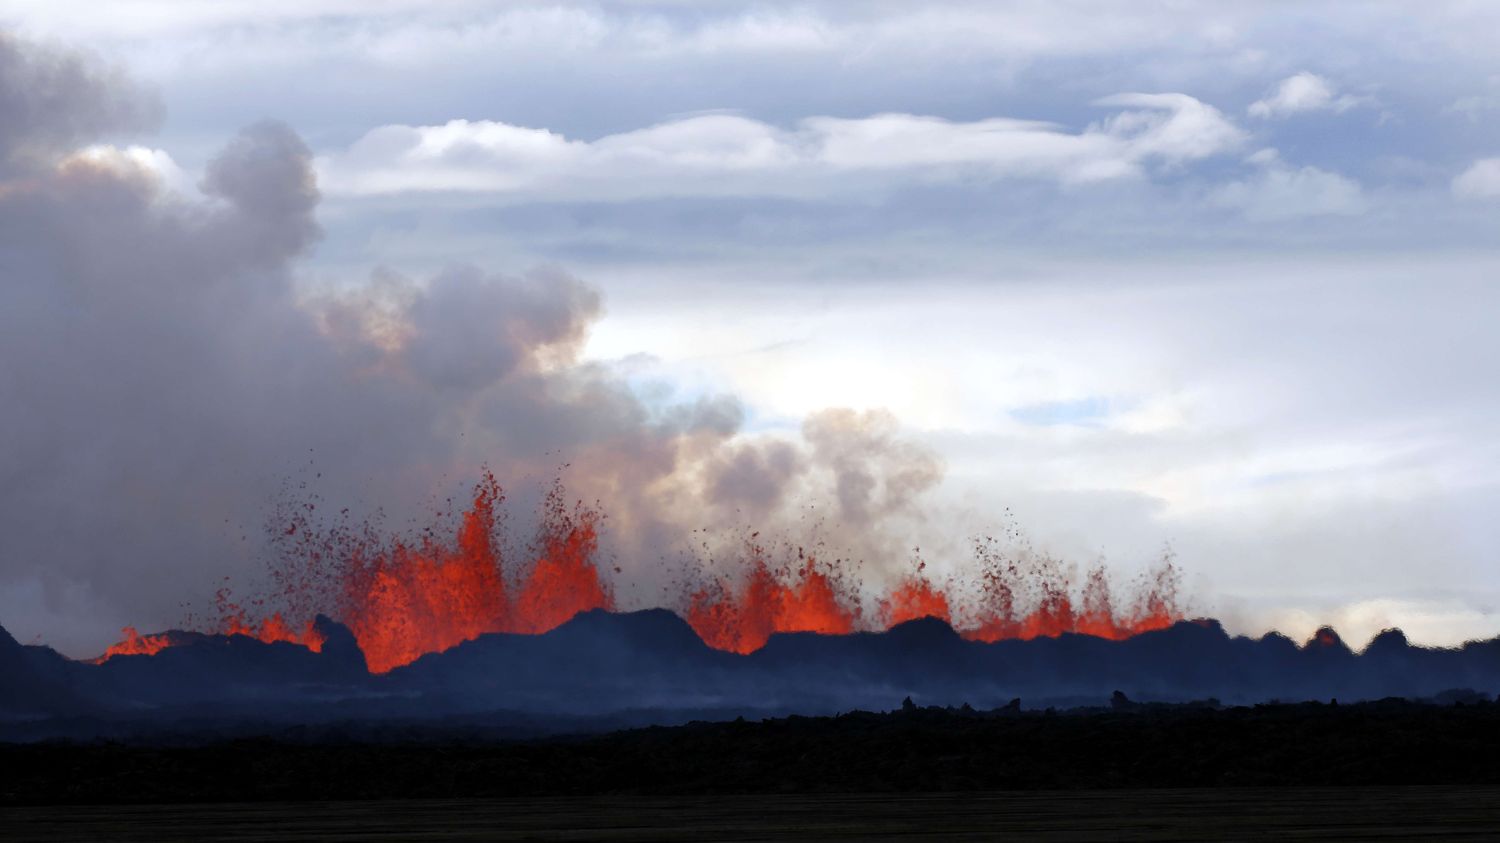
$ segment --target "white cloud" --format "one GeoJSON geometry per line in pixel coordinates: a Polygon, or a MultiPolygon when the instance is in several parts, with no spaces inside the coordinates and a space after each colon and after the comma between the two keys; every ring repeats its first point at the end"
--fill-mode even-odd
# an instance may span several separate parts
{"type": "Polygon", "coordinates": [[[1500,95],[1469,95],[1457,99],[1443,110],[1448,113],[1454,113],[1463,115],[1471,122],[1478,122],[1486,113],[1500,109],[1500,95]]]}
{"type": "Polygon", "coordinates": [[[163,196],[199,196],[199,191],[192,177],[183,170],[165,150],[150,148],[136,145],[125,147],[100,144],[89,146],[77,151],[62,161],[59,166],[66,168],[74,163],[83,163],[95,167],[105,168],[124,175],[131,175],[156,182],[163,190],[163,196]]]}
{"type": "MultiPolygon", "coordinates": [[[[1226,616],[1227,603],[1210,602],[1203,610],[1254,633],[1278,625],[1301,636],[1331,621],[1356,645],[1387,624],[1401,625],[1417,641],[1452,644],[1471,634],[1496,634],[1487,555],[1497,539],[1490,512],[1500,463],[1484,439],[1497,405],[1493,392],[1472,388],[1494,368],[1496,339],[1485,327],[1495,261],[1435,262],[1432,256],[1315,259],[1265,255],[1254,261],[1200,259],[1150,264],[1109,260],[1028,271],[1012,264],[993,271],[988,285],[930,278],[888,287],[775,281],[764,273],[656,267],[618,276],[608,292],[609,314],[590,341],[590,353],[609,359],[645,349],[674,383],[689,371],[705,382],[728,384],[762,417],[792,419],[825,404],[888,408],[930,438],[952,469],[952,522],[924,537],[924,552],[943,535],[961,537],[1008,506],[1036,545],[1075,561],[1105,552],[1113,563],[1134,564],[1170,541],[1190,575],[1207,578],[1189,591],[1208,602],[1237,595],[1255,598],[1255,611],[1226,616]],[[1097,424],[1028,425],[1015,420],[1013,409],[1040,404],[1088,405],[1088,396],[1110,396],[1097,424]],[[1380,607],[1378,600],[1443,601],[1456,594],[1451,605],[1380,607]]],[[[962,547],[933,564],[964,564],[962,547]]]]}
{"type": "Polygon", "coordinates": [[[1201,159],[1236,148],[1244,141],[1246,135],[1217,109],[1190,96],[1178,93],[1124,93],[1097,100],[1096,105],[1132,107],[1139,110],[1121,112],[1104,122],[1105,130],[1111,135],[1131,138],[1132,150],[1136,156],[1156,155],[1167,161],[1181,161],[1201,159]]]}
{"type": "MultiPolygon", "coordinates": [[[[516,2],[381,0],[242,0],[188,5],[160,0],[11,0],[0,23],[86,45],[162,84],[173,117],[157,145],[197,172],[203,138],[266,113],[286,118],[320,145],[322,187],[344,196],[391,194],[380,201],[337,203],[320,215],[329,235],[308,278],[385,259],[401,267],[468,261],[505,268],[558,260],[612,287],[591,344],[608,357],[651,351],[666,382],[701,393],[732,386],[759,424],[774,425],[829,404],[893,408],[902,419],[953,442],[949,463],[991,501],[1025,508],[1023,525],[1073,559],[1174,542],[1188,568],[1218,580],[1203,593],[1257,593],[1307,612],[1267,624],[1376,627],[1367,601],[1437,588],[1465,592],[1459,615],[1493,584],[1493,493],[1498,465],[1486,424],[1494,415],[1491,265],[1471,270],[1443,251],[1488,243],[1489,205],[1452,198],[1500,196],[1500,159],[1476,160],[1500,95],[1494,37],[1500,4],[1436,4],[1419,20],[1394,1],[1319,8],[1316,31],[1289,5],[1197,2],[946,2],[931,6],[844,3],[516,2]],[[623,199],[680,196],[810,196],[829,205],[751,202],[701,215],[643,205],[536,213],[488,206],[544,199],[623,199]],[[1374,90],[1413,125],[1430,117],[1430,131],[1388,132],[1372,144],[1348,119],[1294,139],[1295,115],[1348,113],[1374,90]],[[1240,128],[1216,109],[1181,93],[1115,95],[1094,117],[1073,118],[1075,104],[1121,89],[1188,92],[1222,103],[1295,161],[1264,150],[1247,163],[1207,157],[1251,151],[1240,128]],[[1110,395],[1109,415],[1093,426],[1015,424],[1012,407],[1110,395]],[[838,204],[878,189],[935,182],[980,185],[964,193],[913,190],[875,210],[838,204]],[[1056,191],[1046,187],[1167,175],[1187,170],[1181,182],[1056,191]],[[1298,140],[1321,143],[1315,168],[1291,152],[1298,140]],[[401,195],[408,191],[471,192],[479,201],[401,195]],[[1397,157],[1444,170],[1389,173],[1397,157]],[[933,293],[940,280],[991,294],[933,293]],[[1126,502],[1096,516],[1088,495],[1126,502]],[[508,122],[442,122],[455,115],[500,117],[508,122]],[[978,117],[997,114],[1050,117],[1059,123],[978,117]],[[1097,253],[1097,264],[1048,267],[1097,253]]],[[[87,154],[177,185],[185,179],[160,151],[112,149],[87,154]]],[[[1422,624],[1392,609],[1390,620],[1417,634],[1422,624]]],[[[1433,628],[1427,639],[1454,641],[1461,632],[1433,628]]]]}
{"type": "Polygon", "coordinates": [[[1183,94],[1120,94],[1098,103],[1126,109],[1077,133],[1051,123],[1004,118],[960,122],[908,114],[882,114],[864,118],[809,117],[789,129],[731,114],[696,115],[585,142],[558,133],[499,122],[457,120],[434,126],[391,125],[372,130],[347,149],[319,160],[321,181],[333,193],[367,195],[422,191],[480,192],[552,198],[620,199],[650,196],[817,195],[851,176],[866,176],[853,187],[865,186],[870,176],[901,174],[913,179],[1031,178],[1076,183],[1140,176],[1152,165],[1177,165],[1230,151],[1241,144],[1245,134],[1214,107],[1183,94]]]}
{"type": "Polygon", "coordinates": [[[1362,213],[1367,207],[1360,185],[1350,178],[1311,166],[1296,167],[1286,164],[1274,149],[1264,149],[1249,157],[1247,161],[1258,169],[1251,177],[1232,182],[1216,190],[1211,197],[1220,206],[1238,209],[1250,220],[1269,221],[1327,215],[1348,215],[1362,213]]]}
{"type": "Polygon", "coordinates": [[[1452,190],[1455,195],[1465,198],[1491,198],[1500,197],[1500,157],[1478,160],[1452,181],[1452,190]]]}
{"type": "Polygon", "coordinates": [[[1330,110],[1336,112],[1342,112],[1368,101],[1367,98],[1338,93],[1334,84],[1324,77],[1304,71],[1283,80],[1272,94],[1251,104],[1247,110],[1251,116],[1264,119],[1283,118],[1300,113],[1330,110]]]}
{"type": "MultiPolygon", "coordinates": [[[[778,4],[635,2],[631,0],[596,2],[517,0],[502,4],[470,0],[234,0],[186,5],[168,0],[119,0],[102,9],[84,0],[10,0],[0,19],[49,35],[64,33],[110,39],[179,37],[212,34],[226,41],[316,27],[346,43],[370,37],[408,41],[414,37],[437,50],[473,39],[516,35],[516,22],[559,14],[585,18],[588,31],[631,51],[645,53],[785,52],[814,50],[849,53],[870,49],[881,56],[900,45],[913,52],[941,52],[952,45],[1008,55],[1085,54],[1188,38],[1221,44],[1263,13],[1200,2],[1201,12],[1186,16],[1173,7],[1144,8],[1138,3],[1119,2],[1082,16],[1062,2],[1021,3],[1010,6],[961,2],[933,8],[812,2],[781,9],[778,4]],[[362,24],[350,31],[335,25],[351,21],[362,24]]],[[[539,33],[568,39],[565,31],[548,27],[539,33]]]]}

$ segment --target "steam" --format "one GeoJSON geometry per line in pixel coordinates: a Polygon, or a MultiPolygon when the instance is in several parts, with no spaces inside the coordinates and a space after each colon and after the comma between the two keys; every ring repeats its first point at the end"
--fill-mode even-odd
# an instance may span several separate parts
{"type": "Polygon", "coordinates": [[[0,175],[12,176],[52,164],[58,151],[108,131],[149,129],[160,119],[161,106],[154,97],[133,87],[118,71],[89,60],[86,56],[41,48],[0,32],[0,119],[0,175]]]}
{"type": "MultiPolygon", "coordinates": [[[[295,282],[296,262],[316,244],[318,194],[309,149],[290,128],[270,121],[247,128],[210,162],[199,185],[205,200],[174,193],[154,163],[169,158],[80,145],[149,126],[160,111],[153,98],[89,59],[0,37],[0,358],[0,478],[0,613],[7,626],[75,653],[97,652],[127,623],[158,629],[181,620],[184,599],[205,598],[223,578],[253,571],[263,548],[254,529],[285,479],[312,459],[323,476],[325,499],[373,502],[397,513],[414,511],[488,465],[500,478],[546,476],[567,460],[569,492],[599,502],[610,517],[605,542],[629,579],[649,583],[662,576],[661,560],[703,528],[795,529],[809,501],[834,501],[828,536],[874,562],[909,542],[888,535],[942,476],[937,457],[903,439],[889,414],[835,410],[808,419],[800,437],[752,435],[742,430],[743,408],[731,395],[665,403],[640,397],[621,373],[579,356],[589,328],[603,313],[598,293],[556,266],[511,275],[461,265],[420,280],[379,268],[359,287],[309,294],[295,282]]],[[[649,602],[649,586],[621,601],[649,602]]]]}

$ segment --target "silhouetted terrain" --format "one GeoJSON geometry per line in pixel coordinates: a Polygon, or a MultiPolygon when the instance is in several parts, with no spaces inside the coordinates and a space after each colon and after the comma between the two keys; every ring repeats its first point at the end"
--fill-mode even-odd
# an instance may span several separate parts
{"type": "Polygon", "coordinates": [[[963,639],[942,621],[923,618],[883,632],[834,636],[805,633],[776,635],[760,650],[744,656],[709,648],[682,619],[663,609],[623,614],[589,611],[545,635],[490,634],[384,674],[371,675],[349,630],[323,617],[316,622],[327,643],[316,653],[290,643],[265,643],[243,636],[172,633],[179,643],[154,655],[118,655],[99,665],[70,660],[43,646],[22,646],[0,629],[0,740],[23,741],[55,737],[171,740],[173,735],[256,735],[293,725],[342,724],[353,735],[437,724],[499,738],[605,731],[650,724],[884,708],[907,695],[922,705],[998,707],[1019,696],[1029,709],[1097,704],[1119,689],[1133,699],[1170,702],[1215,698],[1227,704],[1331,699],[1428,698],[1453,688],[1500,689],[1500,640],[1473,642],[1455,650],[1412,647],[1398,630],[1384,633],[1356,655],[1327,628],[1301,647],[1282,636],[1230,637],[1215,621],[1195,621],[1117,641],[1078,635],[987,643],[963,639]]]}
{"type": "Polygon", "coordinates": [[[966,641],[938,620],[915,621],[876,635],[777,635],[763,650],[744,656],[708,649],[674,614],[589,612],[544,636],[488,635],[383,675],[370,675],[352,635],[323,618],[323,652],[242,637],[181,633],[178,644],[153,656],[122,656],[94,666],[0,635],[0,746],[0,801],[13,839],[299,839],[303,838],[528,839],[549,835],[627,839],[769,839],[806,836],[963,838],[1009,832],[1023,839],[1203,839],[1287,835],[1328,839],[1428,834],[1483,839],[1500,829],[1494,797],[1500,777],[1500,707],[1486,690],[1500,686],[1495,640],[1446,651],[1412,647],[1394,631],[1354,654],[1327,630],[1300,648],[1281,636],[1231,638],[1214,622],[1186,623],[1119,642],[1079,636],[986,644],[966,641]]]}
{"type": "Polygon", "coordinates": [[[122,840],[150,843],[230,839],[244,843],[344,840],[419,841],[487,840],[740,841],[829,839],[868,840],[1173,841],[1293,839],[1298,840],[1493,840],[1500,831],[1500,807],[1494,787],[1402,787],[1398,788],[1254,788],[1166,790],[1015,791],[983,793],[845,794],[645,797],[641,796],[331,802],[273,802],[181,805],[9,807],[5,814],[7,839],[70,843],[122,840]]]}
{"type": "Polygon", "coordinates": [[[394,734],[384,741],[341,739],[335,730],[291,730],[272,736],[184,746],[53,743],[0,745],[0,801],[10,804],[188,802],[545,796],[770,793],[933,792],[1028,789],[1173,788],[1268,786],[1500,785],[1500,704],[1485,702],[1438,705],[1392,700],[1358,704],[1307,704],[1220,708],[1207,705],[1140,705],[1117,696],[1113,706],[1062,713],[908,707],[903,711],[708,723],[630,730],[601,736],[520,741],[485,741],[445,732],[394,734]]]}

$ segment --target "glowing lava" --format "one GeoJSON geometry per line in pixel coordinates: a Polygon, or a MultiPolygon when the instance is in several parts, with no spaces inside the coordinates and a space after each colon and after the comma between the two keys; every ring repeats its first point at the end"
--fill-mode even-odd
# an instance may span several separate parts
{"type": "Polygon", "coordinates": [[[580,504],[568,508],[561,487],[554,487],[546,497],[533,559],[512,595],[502,554],[501,512],[504,496],[494,477],[488,473],[476,487],[471,508],[463,514],[456,537],[450,545],[428,533],[416,546],[397,539],[387,545],[355,540],[337,562],[336,616],[352,630],[373,672],[382,673],[411,662],[422,655],[442,651],[486,633],[501,632],[536,634],[553,629],[583,610],[613,608],[613,600],[594,563],[600,514],[580,504]]]}
{"type": "Polygon", "coordinates": [[[953,620],[947,596],[936,588],[921,572],[925,567],[925,562],[918,565],[918,573],[906,579],[881,602],[881,614],[887,627],[926,617],[933,617],[948,621],[953,620]]]}
{"type": "MultiPolygon", "coordinates": [[[[382,538],[372,528],[319,530],[311,521],[312,503],[300,507],[280,534],[291,547],[272,570],[280,602],[294,618],[328,613],[351,629],[373,673],[382,673],[488,633],[544,634],[585,610],[615,608],[611,586],[601,578],[597,560],[602,514],[578,502],[570,506],[559,484],[544,497],[536,538],[524,553],[505,552],[503,492],[493,476],[486,471],[450,540],[429,528],[418,539],[382,538]]],[[[976,541],[977,586],[931,580],[923,562],[884,595],[869,595],[842,563],[824,564],[799,550],[784,563],[774,565],[753,535],[728,579],[701,568],[676,609],[709,647],[744,654],[760,649],[776,632],[842,634],[888,627],[928,615],[949,622],[967,639],[988,642],[1078,633],[1116,640],[1170,625],[1184,616],[1177,603],[1178,574],[1170,559],[1136,587],[1136,598],[1127,610],[1117,604],[1102,566],[1088,572],[1075,602],[1068,572],[1054,560],[1025,553],[1016,558],[1000,553],[992,539],[976,541]]],[[[256,623],[221,591],[216,631],[320,649],[325,640],[310,621],[296,626],[276,612],[256,623]]],[[[170,634],[145,635],[126,627],[123,640],[108,649],[99,662],[120,654],[154,654],[177,643],[170,634]]]]}
{"type": "MultiPolygon", "coordinates": [[[[314,652],[320,652],[325,639],[309,620],[299,632],[284,621],[280,613],[274,613],[257,624],[246,620],[245,614],[236,607],[231,607],[231,611],[222,617],[215,631],[223,635],[244,635],[265,643],[286,642],[303,646],[314,652]]],[[[153,655],[167,648],[181,644],[180,636],[174,633],[140,634],[135,627],[128,626],[121,629],[122,639],[91,662],[98,664],[117,656],[136,655],[153,655]]]]}
{"type": "Polygon", "coordinates": [[[141,635],[134,626],[126,626],[121,630],[122,640],[111,646],[100,656],[92,661],[97,664],[116,656],[135,655],[153,655],[173,645],[171,637],[166,634],[141,635]]]}
{"type": "Polygon", "coordinates": [[[752,541],[745,547],[748,560],[744,583],[739,589],[722,582],[697,590],[690,597],[684,617],[706,644],[715,648],[745,654],[761,648],[774,632],[811,632],[827,634],[846,634],[854,631],[860,616],[858,606],[841,599],[830,575],[821,571],[813,558],[800,556],[797,566],[786,566],[779,577],[766,562],[766,549],[752,541]]]}

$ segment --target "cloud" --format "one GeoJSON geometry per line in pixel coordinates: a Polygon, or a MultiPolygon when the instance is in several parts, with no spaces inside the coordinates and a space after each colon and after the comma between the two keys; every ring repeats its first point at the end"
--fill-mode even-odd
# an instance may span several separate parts
{"type": "MultiPolygon", "coordinates": [[[[1497,359],[1482,321],[1494,271],[1463,256],[1494,233],[1483,203],[1461,203],[1455,172],[1492,150],[1442,108],[1495,72],[1495,8],[1439,6],[1416,22],[1395,4],[1353,4],[1307,28],[1305,16],[1264,4],[1103,4],[1082,15],[1065,3],[949,4],[928,8],[808,2],[792,13],[741,4],[423,4],[323,0],[175,6],[147,0],[97,7],[63,1],[16,4],[0,17],[122,57],[167,86],[174,134],[129,146],[160,108],[119,72],[70,54],[11,42],[17,54],[80,72],[4,71],[55,105],[0,112],[7,162],[0,165],[0,350],[0,416],[10,516],[0,564],[0,621],[34,610],[33,631],[91,628],[180,617],[176,600],[245,560],[239,534],[288,470],[313,448],[326,478],[358,476],[325,497],[388,504],[454,482],[486,458],[544,473],[561,458],[598,465],[587,494],[641,493],[611,525],[665,544],[677,526],[663,512],[766,524],[809,495],[837,500],[838,472],[814,459],[799,420],[825,403],[888,407],[931,430],[1005,434],[963,456],[939,438],[951,474],[970,475],[991,504],[1027,506],[1024,523],[1041,537],[1072,536],[1068,558],[1154,547],[1169,533],[1189,564],[1285,599],[1318,570],[1338,595],[1378,577],[1383,594],[1410,589],[1410,559],[1452,588],[1475,586],[1496,538],[1467,488],[1492,481],[1484,423],[1495,408],[1473,367],[1497,359]],[[1361,137],[1352,121],[1258,122],[1287,155],[1240,164],[1235,121],[1191,104],[1247,102],[1293,69],[1325,66],[1334,110],[1351,79],[1436,129],[1361,137]],[[322,201],[308,214],[304,186],[282,183],[264,198],[289,203],[281,221],[248,209],[254,184],[196,195],[209,140],[267,113],[285,116],[315,143],[322,201]],[[1011,409],[1098,395],[1112,400],[1100,424],[1040,427],[1021,438],[1011,409]],[[1133,499],[1127,530],[1045,490],[1080,487],[1133,499]],[[1191,91],[1188,105],[1116,101],[1091,114],[1077,106],[1117,90],[1191,91]],[[1458,489],[1426,518],[1367,505],[1372,495],[1429,495],[1458,489]],[[1461,163],[1436,177],[1382,177],[1384,155],[1461,163]],[[1228,513],[1186,539],[1166,517],[1197,506],[1228,513]],[[1349,441],[1395,465],[1314,463],[1349,441]],[[644,348],[675,362],[626,374],[616,358],[644,348]],[[361,131],[385,124],[391,146],[352,160],[361,131]],[[553,260],[606,285],[607,298],[563,268],[503,272],[553,260]],[[733,377],[704,357],[763,346],[738,357],[733,377]],[[620,338],[591,363],[578,338],[620,338]],[[662,119],[715,106],[726,122],[662,119]],[[454,114],[504,119],[441,131],[454,114]],[[1432,439],[1438,457],[1392,456],[1432,439]],[[311,295],[306,285],[330,280],[353,288],[311,295]],[[1260,293],[1225,296],[1224,276],[1260,293]],[[894,291],[921,286],[913,301],[891,304],[894,291]],[[1046,289],[1059,299],[1044,311],[1030,303],[1046,289]],[[1202,306],[1162,301],[1168,287],[1202,306]],[[748,404],[716,394],[728,382],[748,404]],[[837,115],[817,130],[806,116],[837,115]]],[[[879,508],[880,483],[864,498],[858,472],[845,473],[851,511],[879,508]]],[[[255,141],[273,157],[304,168],[304,154],[255,141]]]]}
{"type": "Polygon", "coordinates": [[[798,448],[785,441],[745,442],[725,448],[709,467],[711,473],[708,485],[709,498],[714,504],[743,512],[747,518],[763,519],[783,503],[793,478],[807,471],[806,457],[798,448]]]}
{"type": "Polygon", "coordinates": [[[130,131],[151,128],[160,119],[160,105],[152,96],[124,82],[120,70],[100,65],[75,52],[45,49],[23,42],[0,30],[0,118],[0,178],[11,168],[48,166],[60,150],[81,139],[90,138],[107,131],[130,131]]]}
{"type": "Polygon", "coordinates": [[[1452,181],[1452,192],[1459,197],[1469,199],[1482,199],[1500,197],[1500,158],[1487,158],[1476,161],[1452,181]]]}
{"type": "Polygon", "coordinates": [[[1444,113],[1452,113],[1461,114],[1473,123],[1479,122],[1488,112],[1500,110],[1500,95],[1490,94],[1486,95],[1470,95],[1458,98],[1444,108],[1444,113]]]}
{"type": "Polygon", "coordinates": [[[1066,4],[1021,3],[1012,8],[960,1],[939,9],[876,5],[864,6],[819,0],[790,8],[734,2],[695,4],[611,0],[601,3],[519,1],[499,7],[475,0],[448,0],[438,9],[416,0],[384,0],[378,4],[340,0],[225,2],[182,9],[160,0],[122,0],[90,17],[81,13],[89,6],[76,0],[22,3],[8,18],[49,34],[61,29],[97,36],[186,39],[216,34],[227,40],[318,28],[342,42],[362,43],[384,56],[404,57],[458,47],[590,45],[659,56],[677,53],[769,53],[886,51],[933,52],[956,40],[967,47],[1013,54],[1086,54],[1144,43],[1170,43],[1173,37],[1192,34],[1221,41],[1230,22],[1259,16],[1254,10],[1238,11],[1207,4],[1208,15],[1185,15],[1177,8],[1149,8],[1123,3],[1092,9],[1093,15],[1079,15],[1066,4]],[[354,33],[336,25],[352,21],[364,24],[354,33]]]}
{"type": "MultiPolygon", "coordinates": [[[[807,437],[760,438],[741,432],[745,409],[732,395],[650,396],[608,365],[580,357],[588,332],[602,312],[597,291],[558,267],[507,275],[459,265],[418,279],[378,270],[368,283],[306,293],[293,281],[296,269],[321,236],[318,187],[307,145],[288,126],[266,121],[243,130],[207,163],[197,196],[170,195],[167,159],[145,151],[68,144],[92,140],[78,127],[114,125],[95,104],[116,94],[68,85],[0,100],[7,150],[27,149],[25,175],[0,183],[0,407],[0,560],[0,614],[7,625],[81,655],[102,647],[125,622],[159,627],[181,622],[183,599],[205,601],[226,575],[254,577],[263,543],[252,539],[289,477],[313,459],[325,499],[386,509],[397,524],[430,517],[429,501],[468,483],[486,462],[506,481],[550,477],[565,460],[570,493],[601,502],[610,516],[607,542],[625,570],[621,600],[659,600],[662,574],[652,566],[697,528],[737,528],[752,514],[762,530],[793,529],[802,501],[839,501],[849,518],[827,525],[825,537],[877,564],[904,546],[862,521],[875,513],[911,513],[942,471],[931,452],[907,441],[892,418],[837,414],[810,419],[807,437]]],[[[22,78],[51,78],[44,69],[73,58],[6,45],[24,60],[22,78]]],[[[64,79],[94,79],[97,71],[82,65],[64,79]]]]}
{"type": "Polygon", "coordinates": [[[1107,135],[1128,139],[1133,158],[1153,156],[1169,164],[1202,159],[1236,149],[1247,136],[1217,109],[1190,96],[1178,93],[1123,93],[1097,100],[1095,105],[1131,107],[1139,110],[1122,112],[1108,119],[1104,125],[1107,135]]]}
{"type": "Polygon", "coordinates": [[[1326,78],[1309,72],[1303,71],[1281,81],[1273,93],[1251,104],[1247,110],[1251,116],[1264,119],[1282,119],[1297,114],[1319,111],[1331,111],[1340,113],[1367,102],[1367,98],[1346,94],[1339,94],[1334,84],[1326,78]]]}
{"type": "Polygon", "coordinates": [[[470,394],[521,373],[535,375],[575,359],[588,327],[601,313],[599,294],[573,276],[556,269],[541,269],[522,277],[487,275],[474,267],[454,266],[421,283],[384,270],[371,285],[354,292],[328,296],[316,301],[325,331],[343,346],[386,375],[428,385],[441,392],[470,394]]]}
{"type": "Polygon", "coordinates": [[[1272,221],[1330,215],[1352,215],[1364,212],[1367,206],[1360,184],[1349,178],[1311,166],[1296,167],[1286,164],[1274,149],[1264,149],[1247,159],[1256,169],[1255,175],[1231,182],[1215,190],[1210,197],[1217,205],[1238,210],[1251,220],[1272,221]]]}
{"type": "Polygon", "coordinates": [[[896,418],[886,410],[858,412],[847,409],[832,409],[814,413],[803,425],[803,436],[811,446],[814,461],[826,467],[833,474],[840,516],[844,521],[865,528],[876,528],[889,518],[914,512],[917,500],[940,481],[943,475],[943,464],[930,450],[903,439],[896,418]]]}
{"type": "Polygon", "coordinates": [[[373,195],[420,191],[475,192],[552,200],[612,200],[666,196],[823,196],[828,190],[849,191],[869,183],[1019,178],[1079,183],[1143,176],[1153,165],[1176,166],[1234,150],[1246,135],[1213,107],[1184,94],[1120,94],[1097,103],[1125,109],[1077,133],[1051,123],[1003,118],[961,122],[908,114],[882,114],[864,118],[809,117],[787,130],[742,116],[723,114],[696,115],[585,142],[558,133],[491,121],[456,120],[437,126],[387,126],[372,130],[347,149],[321,159],[320,170],[328,189],[337,194],[373,195]]]}
{"type": "MultiPolygon", "coordinates": [[[[108,144],[94,144],[80,149],[70,155],[71,161],[85,166],[106,169],[117,173],[138,172],[141,179],[162,185],[167,193],[179,196],[196,196],[200,194],[199,186],[194,180],[165,150],[136,145],[121,147],[108,144]]],[[[65,170],[69,165],[69,160],[65,159],[61,166],[65,170]]]]}

